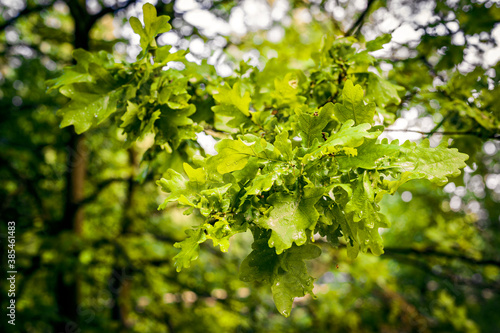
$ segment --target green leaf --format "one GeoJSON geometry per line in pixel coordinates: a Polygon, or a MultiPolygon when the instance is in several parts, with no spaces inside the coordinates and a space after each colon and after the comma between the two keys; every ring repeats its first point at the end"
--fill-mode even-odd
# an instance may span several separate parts
{"type": "Polygon", "coordinates": [[[208,216],[213,213],[220,212],[227,212],[229,209],[231,201],[229,197],[225,194],[233,184],[230,183],[223,186],[207,189],[200,192],[203,197],[201,212],[203,216],[208,216]]]}
{"type": "Polygon", "coordinates": [[[349,223],[344,213],[338,205],[333,205],[325,210],[326,216],[334,221],[335,223],[340,225],[343,234],[346,240],[347,253],[349,258],[354,259],[356,258],[359,252],[359,244],[357,241],[357,235],[358,223],[349,223]]]}
{"type": "Polygon", "coordinates": [[[232,106],[243,114],[248,117],[250,114],[249,109],[249,105],[251,101],[250,94],[251,93],[247,92],[243,95],[241,95],[241,86],[239,82],[236,82],[232,89],[229,85],[218,88],[219,92],[213,96],[216,102],[221,105],[232,106]]]}
{"type": "Polygon", "coordinates": [[[187,238],[181,242],[174,243],[174,247],[182,249],[174,258],[174,266],[176,267],[176,271],[179,272],[184,268],[190,267],[192,261],[196,260],[199,255],[199,244],[203,243],[206,239],[206,235],[203,228],[196,229],[190,229],[186,230],[187,238]]]}
{"type": "Polygon", "coordinates": [[[185,59],[186,50],[179,50],[175,52],[171,53],[170,51],[172,47],[171,45],[167,45],[160,47],[156,50],[155,59],[156,63],[160,66],[164,66],[166,64],[171,61],[180,61],[185,59]]]}
{"type": "Polygon", "coordinates": [[[382,218],[379,218],[374,224],[373,228],[370,228],[363,224],[349,220],[348,221],[352,230],[353,230],[355,242],[352,246],[352,250],[349,255],[353,260],[356,256],[356,252],[359,250],[365,252],[369,249],[374,255],[379,256],[384,253],[383,248],[383,240],[379,233],[378,229],[380,228],[387,227],[387,225],[382,223],[382,218]]]}
{"type": "Polygon", "coordinates": [[[357,147],[363,143],[367,139],[373,139],[378,137],[382,133],[378,131],[368,132],[372,127],[366,123],[353,127],[355,121],[349,120],[342,125],[340,130],[329,138],[327,140],[322,147],[333,147],[338,146],[353,147],[357,147]]]}
{"type": "Polygon", "coordinates": [[[368,132],[372,126],[366,123],[353,127],[355,121],[351,120],[347,120],[342,126],[338,132],[332,135],[320,146],[314,149],[303,157],[303,162],[307,162],[309,160],[331,152],[335,152],[337,146],[350,147],[354,148],[363,144],[366,139],[375,139],[382,133],[378,131],[368,132]]]}
{"type": "Polygon", "coordinates": [[[202,168],[198,168],[196,169],[192,167],[187,163],[184,163],[183,166],[185,172],[189,179],[189,181],[197,186],[201,186],[201,185],[205,184],[207,176],[205,170],[202,168]]]}
{"type": "Polygon", "coordinates": [[[158,210],[165,209],[169,202],[176,201],[185,205],[189,205],[194,206],[194,200],[199,190],[198,186],[191,186],[182,175],[174,170],[170,169],[166,172],[165,177],[157,182],[157,183],[161,188],[165,192],[170,193],[170,194],[159,207],[158,210]]]}
{"type": "Polygon", "coordinates": [[[268,204],[273,207],[268,217],[263,217],[258,220],[257,224],[264,228],[272,230],[272,234],[269,240],[269,247],[276,247],[276,253],[279,254],[291,247],[293,243],[300,245],[306,244],[307,238],[307,230],[313,231],[320,214],[313,205],[320,199],[323,193],[323,188],[316,188],[310,184],[304,187],[303,194],[296,192],[292,194],[281,192],[274,193],[267,200],[268,204]]]}
{"type": "Polygon", "coordinates": [[[157,34],[168,32],[171,28],[170,24],[168,23],[169,17],[164,15],[157,17],[157,13],[156,8],[151,4],[147,3],[143,5],[143,11],[145,27],[145,31],[149,36],[153,36],[157,34]]]}
{"type": "Polygon", "coordinates": [[[259,282],[271,285],[273,279],[273,275],[276,267],[279,263],[279,258],[275,251],[267,245],[267,239],[257,239],[252,245],[253,250],[243,261],[240,267],[239,277],[242,281],[249,282],[259,282]]]}
{"type": "Polygon", "coordinates": [[[468,105],[464,102],[462,108],[468,116],[476,120],[478,124],[487,129],[493,132],[497,132],[500,131],[500,117],[497,112],[497,115],[489,110],[481,110],[476,107],[468,105]]]}
{"type": "Polygon", "coordinates": [[[383,254],[383,241],[378,230],[380,228],[387,228],[389,225],[385,216],[377,212],[366,214],[360,209],[365,209],[365,206],[372,205],[370,209],[374,211],[373,204],[368,201],[363,191],[363,185],[358,183],[353,197],[354,203],[350,204],[351,211],[344,213],[339,205],[333,205],[325,210],[327,217],[339,224],[346,240],[348,258],[355,259],[360,251],[365,252],[369,249],[376,256],[383,254]],[[358,194],[363,198],[357,198],[358,194]],[[357,217],[356,222],[353,218],[357,217]],[[361,220],[360,216],[364,217],[361,220]],[[370,220],[371,217],[375,220],[370,220]]]}
{"type": "Polygon", "coordinates": [[[392,104],[398,105],[401,101],[401,100],[397,91],[403,88],[397,85],[396,85],[381,77],[374,73],[368,72],[368,78],[366,94],[366,99],[371,102],[375,102],[378,106],[383,107],[392,104]]]}
{"type": "Polygon", "coordinates": [[[386,44],[390,42],[392,38],[392,34],[384,34],[380,36],[379,36],[373,40],[367,42],[366,45],[366,50],[370,52],[375,51],[382,49],[384,44],[386,44]]]}
{"type": "Polygon", "coordinates": [[[215,147],[218,152],[218,154],[212,157],[208,163],[215,165],[218,172],[222,174],[228,173],[234,171],[243,169],[247,163],[250,157],[255,157],[266,160],[275,160],[277,157],[277,153],[272,145],[263,139],[259,139],[254,136],[246,136],[251,139],[248,141],[225,139],[218,142],[215,147]]]}
{"type": "Polygon", "coordinates": [[[213,158],[214,162],[217,166],[217,171],[222,174],[227,173],[234,171],[243,169],[247,163],[249,158],[253,156],[258,156],[258,152],[257,152],[249,145],[239,140],[224,139],[216,144],[216,149],[219,153],[213,158]]]}
{"type": "Polygon", "coordinates": [[[269,191],[274,183],[279,177],[279,173],[275,172],[256,176],[252,181],[251,185],[246,188],[246,195],[258,195],[262,193],[263,192],[269,191]]]}
{"type": "Polygon", "coordinates": [[[374,203],[374,199],[373,190],[370,185],[365,184],[364,176],[359,176],[357,184],[354,189],[352,197],[345,207],[345,213],[348,214],[352,213],[352,218],[354,222],[358,222],[363,221],[364,225],[368,228],[374,228],[376,223],[380,222],[380,219],[378,215],[377,208],[374,203]],[[367,187],[370,189],[367,192],[367,187]]]}
{"type": "Polygon", "coordinates": [[[319,112],[309,113],[306,108],[297,108],[295,112],[298,118],[297,121],[297,126],[299,134],[303,141],[305,147],[310,147],[314,140],[315,139],[322,139],[322,131],[328,124],[332,120],[332,116],[334,108],[332,103],[328,103],[323,107],[321,108],[319,112]]]}
{"type": "MultiPolygon", "coordinates": [[[[465,154],[459,153],[457,149],[453,149],[446,148],[446,142],[435,148],[429,148],[429,140],[425,140],[419,145],[408,141],[400,146],[397,140],[389,144],[386,138],[380,145],[373,141],[369,142],[358,148],[358,155],[351,157],[343,157],[338,159],[340,169],[345,171],[357,168],[361,168],[371,170],[375,169],[382,170],[390,170],[404,175],[404,182],[413,179],[427,179],[435,183],[443,185],[447,182],[447,177],[452,177],[460,175],[460,169],[466,166],[465,162],[469,157],[465,154]]],[[[390,193],[394,193],[397,187],[392,189],[390,193]]],[[[398,186],[402,184],[398,182],[398,186]]]]}
{"type": "Polygon", "coordinates": [[[217,129],[231,132],[235,128],[251,123],[249,107],[251,100],[249,91],[242,96],[241,93],[241,86],[239,82],[236,82],[232,89],[229,85],[225,85],[218,88],[218,93],[213,95],[214,100],[219,104],[211,108],[215,114],[215,124],[217,129]]]}
{"type": "Polygon", "coordinates": [[[117,103],[122,93],[122,89],[112,90],[104,93],[96,92],[94,85],[86,83],[76,83],[59,88],[60,92],[72,100],[57,112],[62,116],[61,127],[73,125],[77,134],[81,134],[91,127],[100,123],[109,117],[116,109],[117,103]]]}
{"type": "Polygon", "coordinates": [[[276,106],[280,107],[284,106],[293,107],[300,104],[304,103],[306,99],[302,96],[298,96],[299,90],[298,84],[299,82],[297,75],[294,73],[287,73],[283,79],[275,78],[274,83],[274,90],[271,95],[276,101],[276,106]]]}
{"type": "Polygon", "coordinates": [[[58,89],[63,86],[69,85],[73,83],[82,82],[89,82],[102,83],[96,80],[95,73],[90,73],[89,68],[91,65],[98,66],[102,68],[112,66],[111,62],[108,58],[106,53],[102,53],[94,54],[83,49],[77,49],[73,51],[73,57],[77,64],[74,66],[70,66],[66,67],[61,75],[54,79],[45,81],[50,88],[48,92],[58,89]]]}
{"type": "Polygon", "coordinates": [[[131,125],[139,119],[138,115],[140,111],[140,107],[136,104],[130,101],[127,101],[127,109],[125,113],[121,116],[122,123],[120,127],[124,128],[131,125]]]}
{"type": "Polygon", "coordinates": [[[360,85],[354,86],[351,80],[347,80],[344,86],[343,93],[342,92],[343,99],[342,104],[339,103],[335,104],[335,115],[341,122],[345,122],[350,119],[354,120],[355,124],[359,124],[366,123],[373,124],[373,119],[375,112],[375,103],[370,103],[365,106],[363,99],[363,90],[360,85]]]}
{"type": "MultiPolygon", "coordinates": [[[[327,237],[327,240],[332,246],[337,247],[340,245],[339,238],[342,237],[341,229],[339,223],[334,223],[336,224],[331,224],[329,225],[325,224],[321,224],[318,231],[321,236],[326,237],[327,237]]],[[[320,219],[321,221],[321,216],[320,219]]]]}
{"type": "Polygon", "coordinates": [[[310,244],[298,247],[294,246],[290,250],[286,251],[285,255],[280,257],[281,266],[274,278],[271,288],[275,304],[278,310],[283,316],[288,317],[291,313],[294,298],[304,296],[309,293],[313,295],[313,283],[314,279],[308,274],[306,265],[303,260],[308,259],[313,259],[317,257],[321,254],[321,250],[316,246],[310,244]]]}
{"type": "Polygon", "coordinates": [[[113,77],[109,72],[108,70],[101,66],[95,63],[91,63],[88,65],[88,69],[89,73],[92,77],[92,81],[99,85],[100,88],[106,90],[111,90],[116,83],[113,77]]]}
{"type": "Polygon", "coordinates": [[[149,47],[156,48],[156,44],[155,39],[156,35],[167,32],[171,29],[171,25],[168,23],[169,17],[164,15],[157,17],[157,13],[156,8],[152,5],[148,3],[143,5],[144,28],[138,18],[132,16],[129,21],[131,26],[135,33],[140,36],[140,42],[142,50],[137,59],[143,58],[146,53],[149,47]]]}
{"type": "Polygon", "coordinates": [[[161,111],[157,110],[150,114],[150,115],[149,119],[143,119],[142,123],[141,124],[141,132],[138,138],[139,140],[143,140],[146,135],[154,132],[154,127],[156,120],[160,119],[161,111]]]}
{"type": "Polygon", "coordinates": [[[196,125],[190,117],[190,116],[196,112],[196,108],[191,103],[188,107],[181,109],[175,110],[164,107],[161,108],[162,114],[161,116],[155,125],[158,129],[155,139],[158,144],[168,143],[173,149],[177,149],[182,142],[189,139],[192,140],[196,139],[196,132],[201,131],[201,127],[196,125]]]}
{"type": "Polygon", "coordinates": [[[293,159],[294,155],[292,144],[290,140],[288,138],[288,131],[283,131],[277,135],[275,140],[274,145],[280,152],[282,157],[287,161],[291,161],[293,159]]]}
{"type": "Polygon", "coordinates": [[[295,246],[278,256],[274,251],[268,247],[266,239],[261,238],[256,240],[252,245],[253,250],[241,264],[239,276],[242,281],[263,283],[271,286],[274,301],[279,312],[286,317],[290,315],[293,303],[294,297],[302,297],[308,293],[312,295],[313,285],[313,278],[309,276],[304,260],[313,259],[317,257],[321,254],[321,250],[316,246],[311,244],[305,245],[299,247],[295,246]]]}
{"type": "Polygon", "coordinates": [[[93,54],[87,51],[80,49],[74,51],[73,55],[77,61],[77,65],[70,67],[61,77],[46,82],[52,86],[50,90],[59,88],[60,93],[69,98],[71,101],[58,111],[58,114],[63,117],[61,123],[61,127],[74,125],[75,131],[79,134],[100,123],[109,117],[112,113],[116,111],[118,102],[122,96],[125,89],[123,75],[117,79],[111,74],[117,72],[115,64],[111,62],[107,53],[101,53],[93,54]]]}
{"type": "Polygon", "coordinates": [[[230,243],[229,242],[230,238],[235,234],[243,232],[247,230],[247,224],[239,225],[230,225],[226,219],[223,219],[216,222],[213,225],[209,224],[205,224],[205,228],[207,233],[207,238],[213,240],[213,246],[220,246],[220,250],[223,252],[228,252],[230,243]]]}

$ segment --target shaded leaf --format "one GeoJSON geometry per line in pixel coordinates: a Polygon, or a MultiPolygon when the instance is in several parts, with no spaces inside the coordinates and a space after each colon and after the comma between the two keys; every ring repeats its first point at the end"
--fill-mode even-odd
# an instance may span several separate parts
{"type": "Polygon", "coordinates": [[[355,124],[359,124],[366,123],[373,124],[373,119],[375,112],[375,104],[371,103],[365,105],[363,98],[364,93],[360,85],[354,86],[351,80],[346,80],[342,94],[343,97],[342,104],[339,103],[335,104],[334,114],[341,122],[345,122],[350,119],[354,120],[355,124]]]}
{"type": "Polygon", "coordinates": [[[303,194],[297,193],[291,194],[280,192],[271,195],[267,202],[273,207],[268,217],[262,217],[258,222],[259,226],[272,230],[272,234],[269,240],[269,247],[276,247],[276,253],[279,254],[291,247],[293,243],[300,245],[306,244],[307,238],[307,230],[314,230],[319,214],[314,205],[321,197],[323,193],[323,189],[310,186],[304,187],[303,194]]]}
{"type": "Polygon", "coordinates": [[[203,243],[206,239],[206,236],[202,227],[197,229],[190,229],[186,230],[187,238],[181,242],[178,242],[173,245],[177,248],[180,248],[181,250],[174,258],[174,266],[176,267],[176,271],[179,272],[184,268],[190,267],[192,261],[197,259],[199,255],[199,244],[203,243]]]}

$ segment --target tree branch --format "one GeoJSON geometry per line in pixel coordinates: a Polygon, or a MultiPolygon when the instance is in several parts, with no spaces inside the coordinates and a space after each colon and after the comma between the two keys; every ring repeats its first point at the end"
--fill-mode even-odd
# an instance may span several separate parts
{"type": "Polygon", "coordinates": [[[369,0],[365,9],[358,18],[357,20],[346,33],[345,36],[350,36],[356,33],[360,30],[364,23],[365,18],[368,14],[370,10],[371,7],[376,0],[369,0]]]}
{"type": "Polygon", "coordinates": [[[484,136],[477,132],[471,131],[462,132],[458,131],[454,131],[432,132],[426,132],[417,130],[407,129],[389,129],[385,128],[383,132],[404,132],[417,133],[422,135],[429,136],[436,134],[438,134],[450,136],[455,136],[466,135],[489,139],[500,140],[500,135],[499,133],[495,133],[488,136],[484,136]]]}
{"type": "Polygon", "coordinates": [[[317,109],[319,109],[323,107],[327,104],[331,102],[335,103],[336,98],[338,94],[338,90],[334,95],[330,96],[327,100],[318,106],[317,109]]]}
{"type": "Polygon", "coordinates": [[[42,11],[52,6],[53,2],[48,3],[50,4],[44,5],[37,5],[32,7],[28,7],[28,5],[26,8],[19,12],[17,16],[11,18],[0,24],[0,31],[4,31],[7,27],[15,23],[18,19],[22,17],[27,16],[33,13],[37,13],[42,11]]]}
{"type": "Polygon", "coordinates": [[[481,266],[486,265],[492,265],[500,267],[500,261],[498,261],[493,259],[479,260],[466,256],[459,254],[454,254],[438,251],[432,248],[425,248],[421,250],[412,248],[396,248],[386,247],[384,249],[384,253],[390,255],[402,255],[415,254],[421,256],[430,256],[449,259],[454,260],[458,260],[472,264],[481,266]]]}
{"type": "Polygon", "coordinates": [[[491,283],[487,283],[469,278],[463,277],[465,276],[451,274],[443,272],[439,272],[434,270],[425,262],[421,260],[407,256],[395,255],[399,257],[396,260],[402,263],[408,264],[428,274],[438,278],[451,281],[456,284],[465,285],[478,288],[490,288],[496,290],[500,290],[500,285],[497,280],[491,283]]]}
{"type": "MultiPolygon", "coordinates": [[[[443,258],[453,260],[459,260],[474,265],[484,266],[489,265],[500,267],[500,261],[492,259],[479,260],[459,254],[452,254],[438,251],[430,247],[421,250],[410,248],[398,248],[384,247],[384,254],[379,258],[386,259],[390,258],[402,263],[410,265],[426,273],[441,279],[449,280],[456,284],[466,285],[478,288],[489,288],[497,290],[500,290],[500,281],[483,282],[460,275],[446,272],[440,272],[433,270],[427,259],[431,257],[443,258]]],[[[319,240],[315,243],[324,245],[329,243],[325,241],[319,240]]],[[[339,244],[337,248],[346,248],[346,244],[339,244]]]]}
{"type": "Polygon", "coordinates": [[[40,215],[45,219],[47,214],[45,208],[44,203],[38,192],[38,191],[35,185],[36,180],[28,178],[19,171],[13,166],[11,164],[8,160],[0,156],[0,161],[3,166],[8,170],[10,174],[18,180],[24,187],[27,191],[28,195],[32,197],[35,203],[35,205],[38,209],[40,215]]]}
{"type": "Polygon", "coordinates": [[[205,127],[203,130],[206,134],[220,139],[224,139],[229,137],[229,133],[228,133],[215,129],[215,127],[209,126],[205,126],[205,127]]]}
{"type": "MultiPolygon", "coordinates": [[[[442,252],[430,247],[425,248],[421,249],[407,248],[384,247],[384,255],[405,255],[414,254],[419,256],[432,257],[444,258],[454,260],[459,260],[470,264],[482,266],[491,265],[495,266],[500,267],[500,260],[490,259],[479,260],[457,253],[457,254],[442,252]]],[[[331,243],[321,240],[317,240],[316,243],[322,245],[331,243]]],[[[346,244],[338,244],[338,248],[346,248],[346,244]]]]}
{"type": "Polygon", "coordinates": [[[108,14],[113,13],[119,10],[125,9],[129,6],[136,3],[137,0],[128,0],[122,5],[118,7],[112,7],[114,6],[104,8],[99,12],[91,16],[90,19],[91,25],[92,25],[98,20],[104,16],[108,14]]]}

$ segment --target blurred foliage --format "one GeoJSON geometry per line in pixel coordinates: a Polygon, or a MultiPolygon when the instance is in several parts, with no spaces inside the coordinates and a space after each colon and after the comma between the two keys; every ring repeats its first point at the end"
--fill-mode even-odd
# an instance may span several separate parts
{"type": "MultiPolygon", "coordinates": [[[[222,253],[210,244],[202,244],[198,259],[188,268],[177,274],[172,260],[178,251],[173,244],[184,239],[189,226],[204,223],[201,215],[186,216],[172,203],[163,211],[156,211],[165,198],[154,182],[170,167],[182,173],[183,163],[204,152],[195,139],[180,140],[174,153],[155,144],[149,135],[135,145],[129,142],[113,117],[85,133],[82,145],[74,145],[75,134],[72,128],[59,129],[61,118],[55,114],[69,99],[55,91],[47,92],[45,82],[60,76],[64,67],[71,64],[73,48],[87,45],[91,51],[105,50],[122,59],[129,57],[122,49],[127,40],[109,35],[116,25],[122,28],[126,7],[134,7],[133,1],[113,3],[96,1],[100,6],[86,9],[80,1],[30,1],[1,5],[0,62],[0,191],[2,267],[6,267],[7,221],[16,221],[16,327],[1,320],[2,331],[43,332],[337,332],[441,332],[497,332],[500,324],[495,314],[500,304],[500,145],[498,139],[500,122],[499,87],[499,65],[485,62],[484,53],[497,46],[492,32],[498,28],[499,6],[491,2],[451,1],[367,1],[368,8],[358,8],[350,2],[292,1],[284,19],[271,22],[285,33],[280,41],[269,41],[267,31],[251,29],[243,36],[224,37],[226,61],[240,76],[257,75],[264,89],[273,89],[289,70],[300,87],[304,82],[298,70],[316,63],[320,69],[307,74],[317,83],[310,93],[316,104],[335,99],[342,90],[336,83],[344,73],[357,83],[394,86],[390,94],[382,95],[376,90],[366,92],[366,97],[374,99],[381,122],[388,126],[402,119],[429,138],[434,147],[444,140],[470,156],[465,172],[442,189],[423,180],[405,184],[395,195],[384,197],[381,206],[393,226],[381,230],[386,252],[379,257],[363,253],[355,260],[348,259],[345,242],[335,248],[318,238],[323,255],[307,262],[309,272],[314,278],[316,300],[309,295],[295,300],[292,315],[286,319],[277,312],[267,288],[242,282],[237,275],[243,258],[250,253],[251,235],[242,234],[232,238],[229,253],[222,253]],[[405,21],[417,15],[429,3],[433,20],[415,28],[423,33],[418,41],[394,45],[394,52],[373,58],[360,71],[345,45],[336,44],[345,57],[336,67],[325,63],[318,52],[329,40],[350,32],[356,37],[358,50],[378,46],[364,41],[368,32],[377,31],[377,12],[383,10],[396,17],[409,8],[405,21]],[[84,223],[74,226],[64,210],[70,197],[70,179],[78,168],[71,162],[80,155],[85,158],[84,196],[78,204],[84,223]],[[62,299],[70,299],[69,288],[75,293],[73,318],[64,312],[62,299]],[[347,13],[343,19],[333,19],[331,4],[347,13]],[[264,71],[246,71],[267,61],[264,71]],[[451,22],[457,22],[458,29],[441,29],[451,22]],[[457,43],[455,35],[463,35],[464,43],[457,43]],[[255,58],[260,64],[248,64],[255,58]]],[[[172,4],[157,4],[158,12],[174,18],[173,31],[180,37],[175,47],[200,37],[207,44],[216,39],[183,18],[183,13],[172,4]]],[[[211,107],[217,103],[202,90],[185,83],[191,102],[202,106],[190,117],[217,138],[211,107]]],[[[194,79],[213,90],[221,81],[214,67],[204,61],[201,66],[187,67],[194,79]]],[[[226,20],[239,5],[232,1],[217,1],[203,8],[226,20]]],[[[254,96],[257,107],[280,108],[280,95],[276,95],[276,104],[264,106],[265,97],[254,96]]],[[[1,307],[6,309],[8,284],[3,281],[1,307]]],[[[389,127],[384,135],[391,136],[398,127],[389,127]]]]}

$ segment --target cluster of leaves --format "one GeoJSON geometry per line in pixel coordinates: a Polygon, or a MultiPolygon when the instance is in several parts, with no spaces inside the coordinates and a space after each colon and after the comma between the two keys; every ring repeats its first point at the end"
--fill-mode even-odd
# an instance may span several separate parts
{"type": "Polygon", "coordinates": [[[194,74],[196,66],[184,60],[184,51],[170,53],[170,46],[156,47],[155,35],[169,30],[168,18],[157,16],[153,6],[146,4],[144,8],[144,26],[135,18],[131,19],[132,28],[141,36],[142,51],[134,64],[117,64],[105,53],[95,55],[82,51],[74,52],[78,64],[50,84],[72,100],[61,111],[64,126],[74,125],[77,132],[82,132],[115,114],[130,141],[140,140],[154,132],[156,145],[168,151],[175,151],[185,141],[193,141],[203,125],[226,137],[216,144],[217,155],[195,155],[184,164],[184,175],[170,168],[158,183],[169,195],[160,208],[165,209],[171,201],[188,207],[186,213],[199,212],[205,219],[204,223],[188,231],[187,239],[175,245],[181,249],[175,260],[177,270],[187,267],[199,256],[199,245],[209,239],[223,251],[228,251],[230,237],[250,229],[254,237],[253,250],[240,266],[241,280],[270,285],[277,308],[285,317],[290,314],[294,298],[313,293],[313,278],[309,275],[304,260],[318,257],[322,251],[313,243],[319,235],[336,247],[343,238],[351,258],[369,250],[376,255],[384,253],[379,228],[390,227],[387,218],[379,212],[379,203],[385,193],[393,194],[399,186],[412,179],[425,179],[441,185],[447,182],[447,177],[458,175],[468,156],[442,145],[432,149],[426,140],[422,144],[376,141],[384,127],[374,125],[376,119],[390,114],[392,105],[400,103],[401,88],[368,69],[378,62],[369,54],[390,40],[385,34],[360,49],[353,37],[325,40],[313,63],[302,69],[296,69],[275,75],[280,59],[270,60],[262,71],[242,63],[236,75],[223,80],[201,66],[206,75],[194,74]],[[184,70],[164,69],[170,61],[183,61],[184,70]],[[211,117],[206,116],[207,109],[214,111],[211,117]]]}
{"type": "Polygon", "coordinates": [[[273,296],[280,312],[285,315],[290,314],[293,298],[312,292],[311,278],[300,258],[312,258],[320,254],[313,244],[315,233],[326,237],[331,244],[338,245],[340,237],[344,236],[351,259],[361,251],[366,252],[369,248],[374,255],[383,254],[382,240],[377,230],[390,226],[387,220],[379,211],[378,203],[385,193],[394,193],[400,185],[411,179],[425,179],[442,184],[448,181],[446,177],[457,175],[468,156],[442,146],[430,148],[427,141],[419,145],[408,142],[402,145],[397,142],[376,141],[381,129],[372,126],[374,109],[369,113],[369,105],[364,105],[362,88],[347,81],[343,90],[342,103],[329,103],[317,111],[304,107],[295,109],[295,114],[288,117],[294,128],[290,131],[276,127],[274,139],[269,141],[252,134],[243,134],[217,142],[216,149],[219,154],[194,161],[196,169],[185,163],[186,178],[171,169],[159,183],[169,195],[161,209],[172,200],[197,210],[206,218],[206,223],[189,232],[187,239],[179,244],[181,251],[176,257],[176,268],[188,267],[191,260],[197,259],[198,245],[209,238],[223,251],[227,251],[230,236],[251,229],[255,240],[252,252],[242,265],[240,276],[247,281],[267,282],[272,286],[273,296]],[[339,124],[332,131],[324,132],[331,122],[339,124]]]}
{"type": "Polygon", "coordinates": [[[73,54],[77,64],[66,69],[61,76],[48,82],[51,91],[57,89],[71,101],[58,112],[62,118],[61,127],[73,125],[77,133],[82,133],[108,119],[113,115],[126,135],[130,144],[137,140],[143,140],[148,134],[155,133],[155,143],[170,152],[179,147],[180,143],[188,139],[196,139],[196,132],[201,131],[201,127],[197,126],[190,117],[196,112],[195,106],[187,102],[191,99],[189,82],[190,76],[173,69],[163,70],[167,63],[174,61],[185,60],[185,50],[170,53],[171,46],[158,47],[155,40],[156,35],[171,30],[168,16],[157,17],[156,8],[150,4],[143,6],[145,27],[135,17],[130,20],[131,26],[140,37],[142,51],[137,57],[137,61],[133,63],[117,63],[109,53],[102,51],[96,54],[80,49],[75,50],[73,54]]]}

